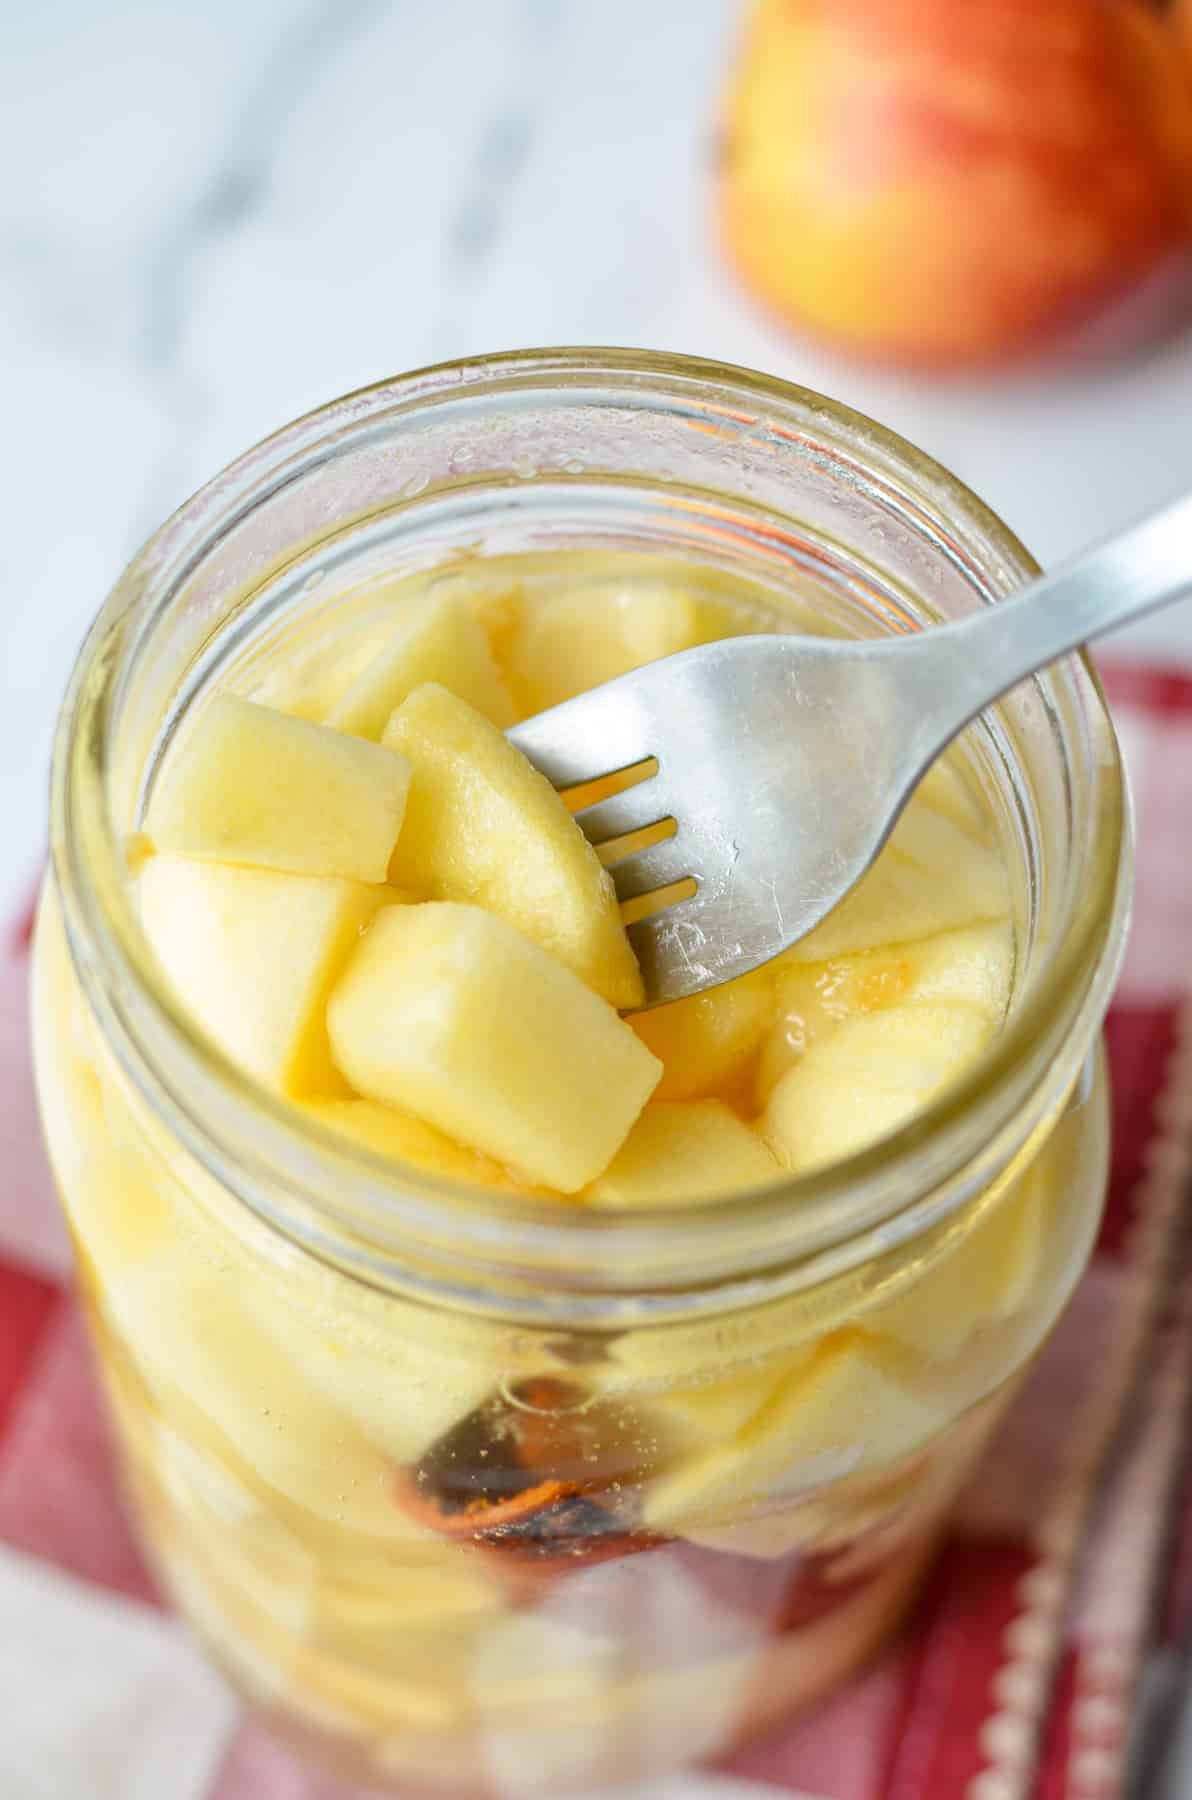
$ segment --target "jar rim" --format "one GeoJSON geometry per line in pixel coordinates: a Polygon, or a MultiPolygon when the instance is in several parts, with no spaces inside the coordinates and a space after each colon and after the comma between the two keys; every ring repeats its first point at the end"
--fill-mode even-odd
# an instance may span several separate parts
{"type": "Polygon", "coordinates": [[[249,450],[207,483],[150,538],[121,577],[86,638],[67,689],[55,745],[51,810],[51,856],[75,970],[125,1073],[201,1163],[280,1233],[367,1280],[412,1287],[426,1296],[543,1318],[607,1318],[721,1309],[831,1273],[849,1259],[876,1254],[934,1225],[966,1196],[950,1179],[974,1152],[974,1118],[982,1118],[981,1145],[993,1156],[1030,1094],[1063,1103],[1056,1047],[1075,1038],[1087,1053],[1121,961],[1129,906],[1130,824],[1124,773],[1100,684],[1087,657],[1066,659],[1049,678],[1076,684],[1098,736],[1098,768],[1104,782],[1099,827],[1085,846],[1090,866],[1080,914],[1050,951],[1046,968],[978,1062],[896,1131],[828,1168],[689,1207],[596,1213],[467,1186],[398,1165],[344,1139],[260,1087],[199,1033],[162,978],[132,905],[122,839],[108,805],[104,773],[130,628],[164,613],[185,577],[237,521],[346,442],[413,410],[496,399],[514,390],[604,389],[649,398],[664,390],[805,448],[837,433],[868,478],[888,486],[908,515],[960,517],[1006,594],[1038,568],[1004,523],[943,466],[864,414],[778,378],[716,362],[663,353],[583,347],[496,353],[420,369],[357,391],[304,415],[249,450]],[[1023,1070],[1042,1062],[1044,1074],[1028,1084],[1023,1070]]]}

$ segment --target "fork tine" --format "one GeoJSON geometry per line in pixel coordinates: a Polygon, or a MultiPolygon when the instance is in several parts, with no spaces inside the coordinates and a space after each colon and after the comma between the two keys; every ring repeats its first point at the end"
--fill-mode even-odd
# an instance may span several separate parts
{"type": "Polygon", "coordinates": [[[632,677],[624,677],[586,692],[534,716],[509,729],[505,735],[556,788],[568,788],[647,760],[653,753],[650,739],[658,733],[632,684],[632,677]]]}
{"type": "Polygon", "coordinates": [[[572,816],[591,843],[596,846],[654,824],[668,816],[665,802],[655,784],[656,777],[650,776],[620,793],[581,809],[572,816]]]}
{"type": "Polygon", "coordinates": [[[626,901],[657,890],[695,874],[692,864],[692,852],[680,835],[630,855],[622,861],[608,865],[619,900],[626,901]]]}

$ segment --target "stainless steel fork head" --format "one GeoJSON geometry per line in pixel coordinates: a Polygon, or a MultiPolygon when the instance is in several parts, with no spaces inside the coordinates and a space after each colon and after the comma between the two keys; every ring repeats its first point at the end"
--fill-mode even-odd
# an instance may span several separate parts
{"type": "Polygon", "coordinates": [[[651,1007],[712,987],[767,962],[811,929],[872,862],[893,821],[875,833],[873,820],[896,787],[902,694],[874,663],[872,642],[865,646],[866,703],[858,708],[852,688],[862,671],[849,642],[755,634],[711,643],[644,666],[519,724],[507,736],[559,790],[656,758],[658,772],[575,816],[592,843],[605,845],[619,899],[631,899],[693,876],[695,892],[628,926],[651,1007]],[[669,817],[676,831],[662,842],[615,861],[612,840],[669,817]]]}

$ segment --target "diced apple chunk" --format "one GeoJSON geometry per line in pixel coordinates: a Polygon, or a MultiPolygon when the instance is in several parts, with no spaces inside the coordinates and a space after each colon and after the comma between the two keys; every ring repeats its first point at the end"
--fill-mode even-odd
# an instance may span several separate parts
{"type": "Polygon", "coordinates": [[[946,816],[919,801],[912,801],[872,868],[824,920],[786,953],[793,960],[813,962],[919,939],[979,922],[1007,919],[1011,910],[1004,865],[993,845],[981,843],[946,816]]]}
{"type": "MultiPolygon", "coordinates": [[[[761,1503],[781,1504],[818,1485],[865,1466],[877,1466],[911,1452],[938,1428],[937,1410],[905,1380],[882,1340],[851,1329],[834,1333],[808,1354],[795,1360],[760,1411],[753,1412],[732,1436],[716,1435],[715,1423],[723,1414],[723,1401],[712,1402],[704,1450],[680,1459],[675,1468],[649,1485],[642,1511],[647,1529],[676,1530],[693,1539],[701,1525],[717,1527],[748,1516],[761,1503]]],[[[698,1395],[688,1396],[688,1410],[698,1402],[698,1395]]]]}
{"type": "Polygon", "coordinates": [[[340,731],[378,740],[392,712],[413,690],[427,682],[438,682],[502,728],[513,723],[513,706],[501,680],[481,624],[457,594],[431,589],[424,599],[409,598],[389,643],[355,680],[327,716],[327,723],[340,731]]]}
{"type": "Polygon", "coordinates": [[[290,1094],[344,1091],[331,1061],[324,1016],[327,993],[376,908],[397,898],[393,890],[332,877],[305,876],[205,862],[166,854],[153,857],[140,877],[141,912],[145,931],[170,980],[203,1029],[236,1061],[268,1087],[290,1094]]]}
{"type": "Polygon", "coordinates": [[[409,1113],[367,1100],[334,1098],[308,1101],[304,1110],[328,1128],[381,1155],[412,1164],[451,1179],[504,1189],[522,1188],[502,1165],[469,1149],[409,1113]]]}
{"type": "Polygon", "coordinates": [[[158,848],[191,856],[311,875],[339,876],[372,883],[383,882],[402,822],[409,783],[409,767],[394,752],[233,695],[220,693],[210,700],[170,756],[151,799],[145,827],[158,848]]]}
{"type": "Polygon", "coordinates": [[[1007,922],[997,922],[946,933],[923,941],[887,946],[880,950],[813,963],[782,957],[774,977],[777,1017],[763,1047],[758,1070],[758,1094],[762,1103],[788,1068],[847,1019],[907,1002],[968,1006],[996,1023],[1002,1019],[1010,994],[1013,965],[1013,934],[1007,922]]]}
{"type": "Polygon", "coordinates": [[[787,1168],[802,1173],[848,1156],[895,1129],[923,1107],[981,1053],[994,1029],[988,1018],[973,1009],[941,1005],[904,1005],[851,1018],[805,1055],[778,1081],[767,1103],[762,1125],[763,1135],[787,1168]]]}
{"type": "Polygon", "coordinates": [[[527,610],[508,650],[508,675],[518,702],[527,714],[540,711],[639,666],[725,635],[757,629],[743,612],[739,617],[727,607],[669,582],[643,580],[589,584],[546,598],[527,610]]]}
{"type": "Polygon", "coordinates": [[[741,1074],[773,1018],[775,1009],[773,982],[768,970],[760,970],[711,990],[634,1016],[631,1024],[644,1043],[663,1061],[665,1072],[655,1098],[661,1100],[678,1100],[696,1097],[730,1085],[741,1074]]]}
{"type": "Polygon", "coordinates": [[[565,967],[506,921],[480,909],[446,902],[381,911],[361,942],[331,996],[327,1016],[335,1060],[354,1088],[368,1098],[406,1110],[534,1182],[573,1193],[595,1178],[610,1162],[661,1076],[661,1067],[612,1008],[565,967]]]}
{"type": "Polygon", "coordinates": [[[503,917],[528,937],[533,938],[615,1007],[634,1007],[642,1001],[641,977],[620,917],[612,881],[555,790],[486,718],[438,684],[418,688],[394,713],[384,733],[384,743],[400,753],[414,769],[406,817],[392,866],[394,880],[438,899],[475,904],[503,917]]]}
{"type": "Polygon", "coordinates": [[[165,1416],[184,1419],[194,1444],[218,1463],[230,1457],[247,1468],[252,1486],[266,1489],[271,1506],[283,1500],[338,1532],[400,1537],[407,1529],[392,1494],[392,1462],[362,1435],[350,1416],[322,1396],[256,1319],[252,1279],[219,1263],[208,1263],[181,1239],[172,1248],[104,1281],[104,1306],[135,1350],[139,1374],[161,1398],[165,1416]]]}
{"type": "Polygon", "coordinates": [[[895,1341],[935,1359],[954,1357],[975,1331],[1002,1323],[1027,1303],[1043,1265],[1050,1213],[1045,1158],[993,1203],[961,1242],[897,1297],[867,1316],[866,1322],[895,1341]]]}
{"type": "Polygon", "coordinates": [[[466,601],[484,632],[492,655],[499,669],[506,661],[511,643],[521,621],[525,603],[523,590],[517,582],[494,585],[488,582],[481,585],[469,582],[466,586],[466,601]]]}
{"type": "Polygon", "coordinates": [[[599,1207],[679,1205],[765,1185],[778,1179],[783,1171],[770,1150],[722,1101],[706,1100],[689,1102],[650,1102],[605,1172],[588,1189],[585,1198],[599,1207]]]}

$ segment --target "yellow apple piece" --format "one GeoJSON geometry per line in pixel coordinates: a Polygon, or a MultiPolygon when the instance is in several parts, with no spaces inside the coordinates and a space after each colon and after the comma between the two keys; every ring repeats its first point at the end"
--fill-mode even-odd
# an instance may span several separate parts
{"type": "Polygon", "coordinates": [[[680,1100],[701,1096],[729,1086],[741,1075],[772,1021],[775,1010],[773,981],[769,969],[761,969],[711,990],[636,1015],[631,1022],[639,1036],[663,1063],[665,1072],[655,1097],[660,1100],[680,1100]]]}
{"type": "MultiPolygon", "coordinates": [[[[459,1346],[455,1353],[419,1336],[413,1315],[395,1324],[333,1301],[311,1312],[275,1287],[255,1299],[256,1321],[284,1356],[296,1377],[326,1401],[385,1457],[391,1469],[413,1464],[429,1447],[493,1393],[500,1377],[477,1343],[459,1346]]],[[[423,1528],[410,1523],[406,1537],[420,1539],[423,1528]]]]}
{"type": "Polygon", "coordinates": [[[449,590],[431,590],[423,597],[409,597],[388,644],[354,681],[328,715],[327,724],[339,731],[378,740],[392,712],[417,686],[436,681],[502,728],[513,723],[513,706],[492,657],[485,631],[463,599],[449,590]]]}
{"type": "Polygon", "coordinates": [[[922,1108],[980,1054],[994,1031],[990,1019],[968,1007],[923,1004],[898,1006],[845,1020],[836,1031],[801,1057],[779,1080],[768,1100],[761,1126],[763,1135],[786,1168],[800,1174],[846,1157],[897,1128],[922,1108]]]}
{"type": "Polygon", "coordinates": [[[304,1379],[283,1347],[275,1344],[250,1314],[255,1308],[250,1270],[238,1277],[224,1264],[207,1264],[192,1243],[179,1241],[169,1251],[149,1256],[103,1280],[103,1304],[164,1412],[208,1455],[243,1469],[252,1486],[262,1486],[328,1526],[380,1536],[407,1534],[404,1519],[392,1493],[393,1466],[384,1453],[369,1444],[353,1422],[304,1379]]]}
{"type": "Polygon", "coordinates": [[[662,1067],[614,1010],[571,971],[505,920],[474,906],[434,902],[382,910],[361,941],[330,997],[327,1018],[335,1060],[355,1090],[367,1098],[409,1111],[458,1141],[508,1166],[529,1181],[573,1193],[595,1178],[612,1160],[660,1077],[662,1067]]]}
{"type": "MultiPolygon", "coordinates": [[[[879,1466],[912,1451],[938,1428],[938,1410],[906,1380],[891,1350],[880,1338],[850,1329],[834,1333],[806,1354],[792,1360],[764,1404],[726,1437],[723,1400],[712,1396],[701,1447],[682,1457],[647,1487],[642,1522],[648,1530],[675,1531],[696,1542],[701,1528],[731,1525],[765,1502],[779,1508],[806,1492],[864,1466],[879,1466]]],[[[685,1396],[686,1426],[692,1430],[698,1418],[698,1394],[685,1396]]]]}
{"type": "Polygon", "coordinates": [[[500,916],[544,948],[619,1009],[642,1003],[642,980],[620,916],[612,881],[555,790],[485,717],[437,683],[417,688],[393,713],[383,741],[409,762],[413,772],[405,822],[392,865],[393,879],[437,899],[474,904],[500,916]]]}
{"type": "Polygon", "coordinates": [[[819,925],[785,953],[794,960],[814,962],[929,937],[970,924],[1007,918],[1011,910],[1004,866],[993,847],[979,842],[950,818],[918,801],[912,801],[872,868],[819,925]]]}
{"type": "Polygon", "coordinates": [[[502,1165],[469,1149],[409,1113],[368,1100],[332,1098],[308,1101],[303,1109],[322,1125],[381,1155],[421,1167],[443,1177],[490,1187],[525,1190],[502,1165]]]}
{"type": "Polygon", "coordinates": [[[783,1170],[763,1141],[720,1100],[649,1103],[608,1167],[587,1190],[584,1198],[600,1208],[679,1205],[771,1183],[779,1178],[783,1170]]]}
{"type": "MultiPolygon", "coordinates": [[[[521,620],[526,601],[525,587],[521,578],[502,571],[501,563],[484,558],[466,560],[433,576],[431,593],[448,595],[466,605],[483,631],[491,655],[499,671],[504,667],[509,646],[521,620]]],[[[452,686],[448,680],[442,685],[452,686]]]]}
{"type": "Polygon", "coordinates": [[[702,595],[665,582],[627,579],[579,586],[545,598],[525,611],[507,651],[507,672],[516,700],[527,714],[540,711],[646,663],[723,636],[758,630],[756,621],[702,595]]]}
{"type": "Polygon", "coordinates": [[[394,752],[225,692],[210,699],[168,759],[149,806],[145,827],[158,848],[192,856],[312,875],[340,876],[367,882],[383,882],[402,822],[409,783],[409,767],[394,752]]]}
{"type": "Polygon", "coordinates": [[[1023,1308],[1030,1297],[1044,1262],[1050,1213],[1050,1190],[1045,1170],[1038,1163],[1016,1183],[994,1199],[970,1231],[900,1295],[866,1316],[866,1323],[897,1342],[936,1360],[954,1357],[976,1330],[1001,1324],[1023,1308]]]}
{"type": "Polygon", "coordinates": [[[852,956],[835,957],[821,963],[807,963],[787,954],[778,963],[774,977],[777,1015],[763,1046],[758,1066],[757,1089],[763,1103],[780,1077],[809,1050],[849,1018],[907,1002],[968,1006],[998,1024],[1004,1015],[1012,983],[1014,946],[1012,930],[1007,922],[993,922],[852,956]]]}
{"type": "Polygon", "coordinates": [[[264,1084],[285,1094],[344,1091],[331,1061],[324,1015],[326,996],[364,928],[379,906],[396,900],[394,890],[331,877],[306,876],[213,863],[162,854],[147,863],[139,883],[142,920],[150,942],[169,979],[202,1028],[237,1062],[264,1084]]]}

